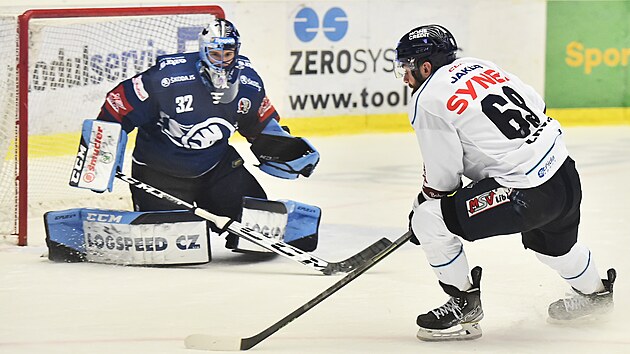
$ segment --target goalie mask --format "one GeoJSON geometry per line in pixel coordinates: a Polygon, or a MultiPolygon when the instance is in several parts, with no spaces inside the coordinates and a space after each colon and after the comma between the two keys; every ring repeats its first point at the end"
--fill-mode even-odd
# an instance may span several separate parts
{"type": "Polygon", "coordinates": [[[433,24],[418,27],[413,29],[402,37],[399,41],[396,48],[395,70],[394,71],[397,78],[403,77],[405,73],[407,67],[417,82],[422,82],[419,72],[420,66],[427,61],[431,63],[433,72],[440,67],[452,63],[456,58],[457,44],[454,37],[445,27],[433,24]]]}
{"type": "Polygon", "coordinates": [[[199,53],[201,61],[200,70],[202,76],[206,79],[217,89],[224,89],[228,88],[229,73],[235,66],[240,47],[240,37],[238,32],[234,25],[229,21],[224,19],[216,19],[206,27],[202,31],[199,36],[199,53]]]}

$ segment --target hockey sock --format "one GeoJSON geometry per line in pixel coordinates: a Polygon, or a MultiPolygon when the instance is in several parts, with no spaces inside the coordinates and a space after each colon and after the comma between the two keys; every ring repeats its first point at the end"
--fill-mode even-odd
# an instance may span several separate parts
{"type": "Polygon", "coordinates": [[[535,254],[539,260],[553,269],[575,289],[585,294],[590,294],[604,290],[604,287],[589,249],[581,244],[576,243],[567,254],[556,257],[549,256],[538,253],[535,254]]]}
{"type": "Polygon", "coordinates": [[[460,249],[456,256],[449,263],[438,265],[431,264],[435,274],[442,283],[452,285],[463,291],[470,289],[472,286],[468,277],[469,267],[464,249],[460,242],[460,249]]]}

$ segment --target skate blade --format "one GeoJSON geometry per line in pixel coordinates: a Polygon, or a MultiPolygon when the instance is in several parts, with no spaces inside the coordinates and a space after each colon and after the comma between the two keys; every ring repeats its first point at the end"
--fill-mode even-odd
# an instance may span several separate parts
{"type": "Polygon", "coordinates": [[[417,338],[423,341],[445,341],[468,340],[476,339],[482,336],[482,331],[479,322],[474,322],[472,323],[467,323],[455,326],[447,329],[437,330],[422,328],[418,329],[417,338]]]}
{"type": "Polygon", "coordinates": [[[554,325],[567,326],[575,326],[586,325],[591,324],[595,322],[600,323],[604,323],[610,321],[613,315],[612,307],[608,309],[604,309],[597,312],[586,315],[572,319],[563,320],[550,317],[547,317],[547,323],[554,325]]]}

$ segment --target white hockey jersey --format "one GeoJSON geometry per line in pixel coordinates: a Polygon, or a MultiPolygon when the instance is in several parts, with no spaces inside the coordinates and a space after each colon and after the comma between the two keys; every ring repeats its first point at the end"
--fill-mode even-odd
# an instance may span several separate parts
{"type": "Polygon", "coordinates": [[[459,187],[462,175],[474,181],[491,177],[504,187],[527,188],[538,186],[551,178],[568,156],[559,122],[545,115],[545,103],[537,92],[514,75],[504,71],[491,62],[469,57],[459,59],[441,68],[428,78],[414,94],[410,105],[409,118],[418,138],[425,166],[423,192],[429,198],[439,198],[459,187]]]}

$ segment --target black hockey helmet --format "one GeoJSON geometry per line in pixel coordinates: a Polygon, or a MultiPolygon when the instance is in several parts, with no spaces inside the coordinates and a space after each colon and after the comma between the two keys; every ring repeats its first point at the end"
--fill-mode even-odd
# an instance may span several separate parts
{"type": "Polygon", "coordinates": [[[435,70],[442,66],[449,64],[456,59],[457,44],[454,37],[445,27],[434,24],[417,27],[411,30],[400,39],[396,47],[396,58],[395,62],[396,66],[395,75],[401,78],[404,74],[404,66],[408,66],[415,78],[419,77],[417,70],[426,61],[430,62],[435,70]]]}

